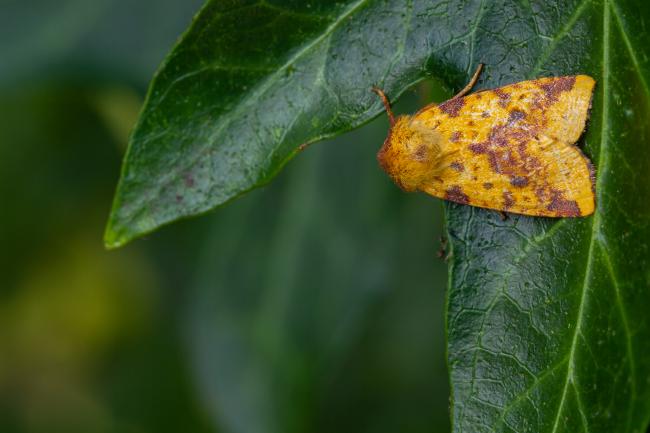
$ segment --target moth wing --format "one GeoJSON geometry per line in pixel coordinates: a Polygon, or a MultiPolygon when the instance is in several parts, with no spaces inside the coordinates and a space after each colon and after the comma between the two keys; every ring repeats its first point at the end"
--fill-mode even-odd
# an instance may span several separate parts
{"type": "MultiPolygon", "coordinates": [[[[537,94],[530,103],[534,106],[532,112],[541,111],[531,117],[534,122],[537,118],[542,122],[547,122],[539,125],[541,131],[561,142],[572,144],[578,140],[584,131],[589,114],[595,82],[593,78],[583,75],[572,77],[553,77],[524,82],[523,84],[530,83],[530,87],[536,87],[541,89],[542,95],[537,94]]],[[[517,89],[518,97],[521,98],[521,90],[517,89]]]]}
{"type": "Polygon", "coordinates": [[[579,76],[547,78],[522,82],[448,101],[436,107],[428,107],[415,115],[413,120],[434,129],[444,137],[441,153],[445,170],[418,188],[432,195],[460,203],[535,216],[565,217],[590,215],[594,210],[593,169],[591,163],[574,144],[585,128],[595,80],[583,75],[579,76]]]}
{"type": "MultiPolygon", "coordinates": [[[[420,190],[433,196],[464,204],[533,216],[562,217],[573,217],[590,215],[594,210],[594,196],[592,188],[591,174],[588,163],[578,148],[554,140],[546,135],[537,140],[528,144],[528,152],[536,155],[542,163],[535,169],[536,174],[508,177],[497,173],[478,155],[471,153],[460,158],[455,155],[448,157],[448,164],[438,177],[420,185],[420,190]]],[[[505,159],[518,157],[504,154],[494,156],[505,159]]],[[[527,163],[511,163],[517,166],[527,163]]]]}

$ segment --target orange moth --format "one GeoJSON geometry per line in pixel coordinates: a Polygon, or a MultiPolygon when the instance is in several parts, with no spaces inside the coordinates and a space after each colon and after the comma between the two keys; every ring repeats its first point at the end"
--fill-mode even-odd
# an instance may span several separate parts
{"type": "Polygon", "coordinates": [[[428,105],[413,115],[394,117],[387,97],[380,89],[372,88],[382,99],[390,120],[389,134],[377,156],[380,164],[397,185],[406,191],[422,191],[433,196],[459,203],[502,211],[535,216],[558,217],[576,217],[593,214],[595,204],[593,165],[575,144],[584,130],[591,102],[595,80],[585,75],[541,78],[512,84],[467,95],[478,79],[483,65],[479,66],[470,83],[458,94],[444,103],[428,105]]]}

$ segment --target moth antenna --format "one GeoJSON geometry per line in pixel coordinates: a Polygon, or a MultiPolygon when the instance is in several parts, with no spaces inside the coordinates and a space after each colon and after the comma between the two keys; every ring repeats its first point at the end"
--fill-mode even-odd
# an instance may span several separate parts
{"type": "Polygon", "coordinates": [[[456,99],[461,97],[467,94],[471,90],[478,80],[481,73],[484,65],[481,63],[479,63],[475,72],[469,83],[457,94],[451,99],[456,99]]]}
{"type": "Polygon", "coordinates": [[[377,87],[372,87],[372,89],[370,89],[380,97],[382,101],[388,116],[391,127],[395,124],[395,119],[388,98],[384,92],[380,89],[377,87]]]}

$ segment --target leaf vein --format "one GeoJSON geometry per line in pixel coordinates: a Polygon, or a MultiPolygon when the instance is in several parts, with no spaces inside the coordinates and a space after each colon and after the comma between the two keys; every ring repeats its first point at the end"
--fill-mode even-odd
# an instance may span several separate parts
{"type": "Polygon", "coordinates": [[[537,62],[531,71],[530,78],[535,78],[541,72],[541,68],[555,50],[560,41],[571,31],[586,8],[590,4],[592,0],[583,0],[576,8],[573,14],[552,40],[547,49],[543,51],[539,57],[537,62]]]}
{"type": "MultiPolygon", "coordinates": [[[[635,402],[637,393],[636,386],[636,365],[634,357],[632,338],[632,333],[630,328],[626,310],[625,311],[621,292],[611,260],[604,247],[604,244],[600,241],[600,248],[607,270],[612,281],[615,294],[616,303],[620,314],[626,338],[625,337],[628,362],[630,369],[630,386],[631,400],[635,402]]],[[[628,404],[628,413],[627,426],[625,431],[629,431],[632,420],[634,404],[628,404]]]]}
{"type": "Polygon", "coordinates": [[[642,71],[635,51],[633,48],[624,26],[618,10],[618,7],[613,0],[610,3],[612,12],[615,18],[625,44],[628,51],[631,59],[639,76],[645,91],[648,96],[650,96],[650,88],[647,83],[646,78],[642,71]]]}
{"type": "Polygon", "coordinates": [[[507,405],[503,409],[501,416],[497,422],[497,426],[505,422],[505,418],[510,411],[516,407],[522,401],[529,398],[534,389],[541,385],[545,379],[551,376],[558,369],[564,366],[564,364],[568,362],[568,355],[548,368],[533,381],[526,389],[521,392],[507,405]]]}
{"type": "MultiPolygon", "coordinates": [[[[222,133],[231,120],[238,117],[242,110],[261,97],[270,87],[274,83],[276,78],[324,39],[330,36],[340,24],[355,13],[359,9],[367,4],[369,0],[359,0],[354,3],[334,21],[331,23],[323,33],[301,49],[296,53],[283,65],[274,73],[270,75],[253,91],[239,104],[231,111],[221,117],[223,119],[207,141],[201,146],[201,150],[207,148],[207,142],[212,142],[215,137],[222,133]]],[[[158,194],[181,176],[186,171],[188,167],[191,167],[204,156],[202,151],[198,151],[183,164],[181,168],[169,173],[165,178],[161,178],[155,189],[151,191],[146,201],[150,201],[151,197],[158,194]]]]}
{"type": "MultiPolygon", "coordinates": [[[[594,248],[597,238],[596,234],[600,229],[600,214],[598,208],[595,214],[592,218],[592,226],[590,232],[590,237],[584,276],[576,323],[569,353],[569,361],[567,367],[567,372],[564,386],[553,428],[552,433],[556,433],[560,424],[560,420],[564,407],[569,386],[575,379],[574,365],[575,361],[575,354],[584,316],[585,305],[587,300],[588,287],[592,273],[592,269],[594,258],[594,248]]],[[[600,153],[606,156],[606,129],[609,122],[608,99],[608,93],[609,79],[607,67],[609,63],[609,39],[610,23],[609,8],[606,0],[605,0],[603,10],[603,91],[602,114],[600,153]]],[[[599,186],[603,178],[602,173],[598,178],[596,184],[596,191],[600,190],[599,186]]],[[[599,154],[599,166],[603,167],[604,163],[599,154]]],[[[577,399],[579,393],[577,388],[574,384],[577,399]]]]}

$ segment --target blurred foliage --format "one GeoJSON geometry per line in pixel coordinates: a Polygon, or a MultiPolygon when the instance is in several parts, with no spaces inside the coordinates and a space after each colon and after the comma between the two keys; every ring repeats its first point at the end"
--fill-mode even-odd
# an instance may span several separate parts
{"type": "MultiPolygon", "coordinates": [[[[0,193],[4,199],[0,219],[0,261],[3,276],[0,297],[0,432],[221,432],[362,431],[447,432],[448,388],[444,364],[443,323],[444,263],[435,258],[441,229],[440,204],[434,200],[400,193],[378,170],[374,157],[388,127],[384,118],[327,146],[319,144],[307,149],[271,186],[205,218],[178,225],[122,251],[106,253],[100,239],[128,133],[135,120],[148,78],[201,2],[153,1],[100,0],[32,1],[7,0],[0,5],[0,31],[12,36],[0,38],[0,193]]],[[[409,111],[421,103],[412,93],[400,110],[409,111]]]]}
{"type": "Polygon", "coordinates": [[[0,228],[3,280],[0,305],[0,431],[34,432],[177,431],[186,425],[197,425],[195,431],[208,431],[199,408],[188,404],[193,398],[189,373],[185,367],[182,343],[168,319],[174,312],[174,300],[166,300],[163,271],[147,251],[139,247],[114,256],[105,252],[99,242],[106,209],[124,141],[118,144],[98,113],[95,91],[68,83],[49,83],[5,93],[0,109],[0,116],[7,121],[0,130],[0,192],[5,199],[0,228]]]}
{"type": "Polygon", "coordinates": [[[444,261],[435,259],[441,223],[441,204],[422,196],[406,196],[383,177],[372,154],[385,135],[385,120],[331,143],[312,145],[271,186],[218,211],[204,251],[191,309],[190,333],[203,395],[216,403],[214,416],[233,432],[327,432],[331,431],[378,432],[433,432],[432,426],[445,426],[447,408],[443,332],[444,261]]]}

